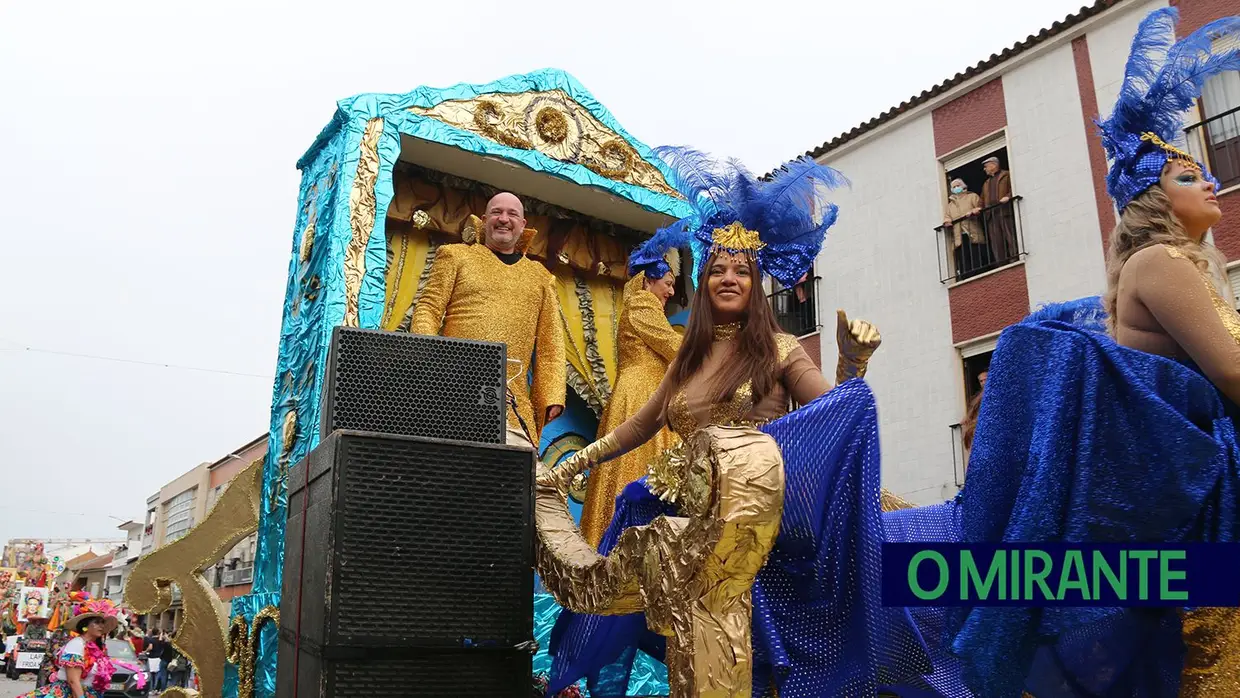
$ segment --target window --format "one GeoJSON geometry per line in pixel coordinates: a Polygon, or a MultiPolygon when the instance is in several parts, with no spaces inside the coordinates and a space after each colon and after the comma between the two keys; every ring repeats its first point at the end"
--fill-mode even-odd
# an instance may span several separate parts
{"type": "Polygon", "coordinates": [[[187,534],[194,524],[193,517],[193,508],[196,491],[196,487],[177,495],[165,505],[164,515],[165,544],[170,543],[187,534]]]}
{"type": "Polygon", "coordinates": [[[945,162],[946,192],[942,222],[935,230],[940,236],[944,253],[940,255],[940,268],[942,281],[963,280],[1018,260],[1024,252],[1018,210],[1020,197],[1014,193],[1006,146],[1003,140],[967,154],[968,160],[953,160],[945,162]],[[997,169],[993,176],[988,172],[987,161],[997,160],[997,169]],[[953,192],[953,185],[963,185],[963,191],[953,192]]]}
{"type": "Polygon", "coordinates": [[[1199,158],[1204,153],[1206,163],[1223,188],[1240,185],[1240,71],[1231,71],[1212,77],[1204,86],[1201,102],[1201,121],[1185,130],[1190,147],[1199,158]]]}
{"type": "Polygon", "coordinates": [[[798,337],[810,334],[818,330],[816,303],[816,291],[818,278],[812,268],[803,276],[801,281],[786,289],[779,282],[773,279],[770,300],[777,322],[784,331],[798,337]]]}
{"type": "Polygon", "coordinates": [[[963,369],[965,384],[965,390],[966,402],[971,401],[983,388],[993,351],[986,351],[981,353],[963,358],[963,369]]]}

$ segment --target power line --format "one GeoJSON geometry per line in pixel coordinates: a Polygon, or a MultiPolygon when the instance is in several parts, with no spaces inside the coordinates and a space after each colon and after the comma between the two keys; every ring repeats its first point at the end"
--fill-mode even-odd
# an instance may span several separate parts
{"type": "MultiPolygon", "coordinates": [[[[180,370],[244,377],[262,378],[268,380],[273,380],[273,376],[220,369],[200,367],[123,358],[111,357],[91,354],[53,350],[19,345],[12,348],[6,348],[0,347],[0,352],[8,351],[15,352],[20,351],[24,352],[112,362],[180,370]]],[[[17,343],[0,338],[0,341],[13,344],[17,343]]]]}

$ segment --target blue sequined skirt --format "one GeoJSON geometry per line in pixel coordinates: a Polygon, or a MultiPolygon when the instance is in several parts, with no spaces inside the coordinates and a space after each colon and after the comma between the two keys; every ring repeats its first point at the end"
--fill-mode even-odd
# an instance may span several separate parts
{"type": "MultiPolygon", "coordinates": [[[[1236,501],[1240,486],[1240,455],[1235,428],[1236,409],[1193,366],[1122,347],[1096,329],[1046,318],[1033,318],[1004,332],[992,360],[965,489],[954,503],[883,515],[889,541],[959,541],[1171,542],[1240,540],[1236,501]]],[[[1019,697],[1024,690],[1040,698],[1172,698],[1178,694],[1183,652],[1177,609],[1067,608],[980,608],[918,609],[912,614],[929,649],[934,672],[901,684],[911,689],[933,689],[929,695],[1019,697]]]]}

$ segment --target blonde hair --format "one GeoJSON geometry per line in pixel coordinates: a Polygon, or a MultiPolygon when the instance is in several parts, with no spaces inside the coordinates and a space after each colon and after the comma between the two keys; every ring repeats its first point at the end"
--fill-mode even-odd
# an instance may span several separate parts
{"type": "Polygon", "coordinates": [[[1122,268],[1135,253],[1150,246],[1161,244],[1177,248],[1201,270],[1216,280],[1222,267],[1221,256],[1211,244],[1192,240],[1172,211],[1171,201],[1160,187],[1154,186],[1132,200],[1124,209],[1110,237],[1107,259],[1107,288],[1104,300],[1108,330],[1114,335],[1119,280],[1122,268]]]}

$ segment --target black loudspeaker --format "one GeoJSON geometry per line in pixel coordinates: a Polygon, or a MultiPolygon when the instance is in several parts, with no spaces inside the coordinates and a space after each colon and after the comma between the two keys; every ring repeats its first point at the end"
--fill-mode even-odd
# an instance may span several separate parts
{"type": "Polygon", "coordinates": [[[277,671],[280,698],[341,696],[529,696],[532,654],[519,646],[533,639],[533,452],[529,448],[338,430],[289,471],[281,608],[281,635],[277,671]]]}
{"type": "Polygon", "coordinates": [[[506,345],[498,343],[354,328],[337,327],[333,330],[322,395],[320,434],[324,438],[337,430],[354,430],[500,444],[506,442],[506,345]]]}

